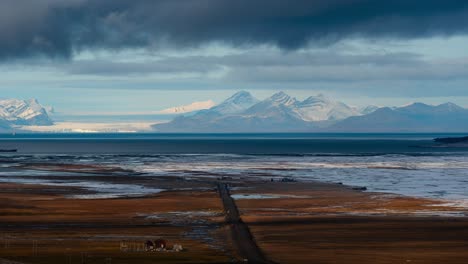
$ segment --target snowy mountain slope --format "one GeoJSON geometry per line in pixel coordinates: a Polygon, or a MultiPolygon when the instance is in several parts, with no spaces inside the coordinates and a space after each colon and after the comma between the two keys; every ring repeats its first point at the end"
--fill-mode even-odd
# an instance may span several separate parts
{"type": "Polygon", "coordinates": [[[26,100],[12,99],[0,99],[0,118],[6,122],[12,125],[52,125],[53,123],[47,113],[46,109],[35,99],[26,100]]]}
{"type": "Polygon", "coordinates": [[[223,115],[240,113],[245,110],[257,103],[258,103],[258,99],[252,96],[249,92],[245,91],[241,91],[236,93],[224,101],[220,104],[209,109],[209,111],[215,112],[223,115]]]}
{"type": "Polygon", "coordinates": [[[188,132],[193,131],[199,132],[204,131],[240,131],[244,132],[255,131],[262,131],[266,132],[270,131],[305,131],[323,126],[354,115],[360,115],[359,111],[342,103],[333,101],[321,95],[314,97],[310,97],[303,101],[299,101],[283,92],[279,92],[262,101],[259,101],[251,96],[250,93],[242,91],[232,96],[219,105],[205,111],[201,111],[193,115],[181,116],[168,123],[155,125],[154,128],[158,131],[188,132]]]}
{"type": "Polygon", "coordinates": [[[371,113],[375,111],[380,108],[379,106],[371,105],[364,107],[359,109],[359,111],[362,115],[366,115],[371,113]]]}
{"type": "Polygon", "coordinates": [[[245,110],[241,115],[248,117],[252,116],[261,117],[279,118],[280,117],[289,117],[293,119],[302,119],[294,110],[295,105],[298,101],[296,99],[291,97],[283,92],[279,92],[245,110]]]}
{"type": "Polygon", "coordinates": [[[341,120],[351,116],[356,116],[361,114],[358,110],[347,105],[343,103],[334,101],[328,98],[321,94],[317,96],[312,96],[301,102],[297,102],[295,106],[295,110],[301,117],[305,121],[326,121],[324,120],[332,121],[341,120]]]}

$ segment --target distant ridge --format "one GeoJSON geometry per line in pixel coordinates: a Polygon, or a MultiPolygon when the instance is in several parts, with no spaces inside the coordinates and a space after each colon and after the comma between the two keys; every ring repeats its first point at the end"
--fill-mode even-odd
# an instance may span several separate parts
{"type": "Polygon", "coordinates": [[[446,103],[435,106],[422,103],[415,103],[401,107],[386,107],[368,106],[360,109],[349,106],[344,103],[335,101],[321,94],[309,97],[302,101],[296,99],[283,92],[278,92],[260,102],[247,91],[241,91],[228,98],[220,104],[208,109],[180,116],[167,123],[153,125],[154,130],[160,132],[261,132],[385,132],[468,132],[468,110],[453,103],[446,103]]]}
{"type": "Polygon", "coordinates": [[[387,107],[378,109],[370,114],[359,116],[351,117],[335,124],[329,127],[326,131],[365,132],[468,132],[468,110],[452,103],[447,103],[434,106],[422,103],[414,103],[405,107],[391,108],[387,107]]]}

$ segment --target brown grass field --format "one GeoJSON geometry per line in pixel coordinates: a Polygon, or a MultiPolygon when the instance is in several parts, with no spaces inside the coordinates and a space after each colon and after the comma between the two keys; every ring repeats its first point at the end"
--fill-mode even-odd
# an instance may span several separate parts
{"type": "Polygon", "coordinates": [[[68,199],[56,194],[50,194],[57,187],[57,193],[77,192],[73,188],[66,190],[61,187],[30,185],[2,184],[0,198],[0,258],[29,263],[172,263],[227,263],[232,257],[226,251],[226,235],[222,224],[221,205],[216,192],[164,192],[150,197],[136,198],[89,200],[68,199]],[[147,239],[164,238],[170,246],[175,243],[183,245],[186,251],[180,252],[120,252],[120,242],[124,240],[130,243],[144,243],[147,239]],[[178,212],[199,212],[209,212],[209,217],[196,217],[180,216],[178,212]],[[148,219],[143,216],[157,214],[164,215],[162,219],[148,219]],[[206,243],[207,239],[214,239],[214,242],[206,243]]]}
{"type": "MultiPolygon", "coordinates": [[[[84,193],[80,188],[38,185],[0,184],[0,264],[8,260],[24,263],[52,264],[57,263],[226,263],[240,261],[229,235],[228,228],[224,223],[222,204],[215,189],[207,189],[203,191],[180,190],[166,191],[146,197],[90,200],[69,198],[69,195],[84,193]],[[119,242],[124,241],[140,248],[146,239],[166,238],[169,245],[182,244],[186,250],[182,252],[121,252],[119,242]]],[[[231,185],[239,188],[233,189],[232,194],[255,195],[277,195],[270,199],[257,199],[245,197],[236,201],[243,219],[248,225],[262,251],[272,260],[278,263],[468,263],[468,221],[466,209],[452,207],[437,201],[385,194],[358,191],[343,185],[318,183],[274,183],[257,180],[248,182],[232,181],[231,185]]]]}
{"type": "Polygon", "coordinates": [[[243,218],[249,226],[259,245],[272,260],[278,263],[389,263],[468,263],[468,221],[466,209],[450,207],[437,201],[392,195],[356,191],[346,186],[316,183],[270,183],[266,185],[255,186],[249,191],[240,191],[245,194],[251,192],[269,194],[281,194],[286,198],[270,199],[247,199],[237,201],[238,206],[243,213],[243,218]],[[294,195],[295,199],[287,196],[294,195]]]}

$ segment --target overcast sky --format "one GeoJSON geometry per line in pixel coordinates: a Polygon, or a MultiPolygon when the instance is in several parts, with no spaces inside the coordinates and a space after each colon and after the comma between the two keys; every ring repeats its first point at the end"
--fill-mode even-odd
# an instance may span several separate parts
{"type": "Polygon", "coordinates": [[[265,0],[3,0],[0,5],[0,97],[37,98],[44,104],[54,106],[57,111],[70,114],[93,113],[126,113],[152,111],[209,99],[219,102],[234,92],[240,90],[248,90],[258,97],[263,98],[277,91],[282,90],[300,98],[319,93],[359,106],[368,104],[399,105],[415,101],[438,103],[449,101],[468,107],[468,2],[451,0],[393,1],[349,0],[299,0],[293,1],[265,0]]]}

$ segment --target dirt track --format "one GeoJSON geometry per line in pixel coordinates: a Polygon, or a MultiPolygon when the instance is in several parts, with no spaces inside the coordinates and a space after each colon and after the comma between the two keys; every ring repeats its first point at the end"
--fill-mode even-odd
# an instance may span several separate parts
{"type": "Polygon", "coordinates": [[[247,225],[243,222],[241,218],[237,207],[234,200],[231,196],[227,185],[222,183],[218,183],[218,188],[220,196],[222,200],[226,216],[226,221],[230,226],[234,245],[237,249],[240,256],[249,263],[268,263],[270,264],[275,263],[266,258],[256,243],[247,225]]]}

